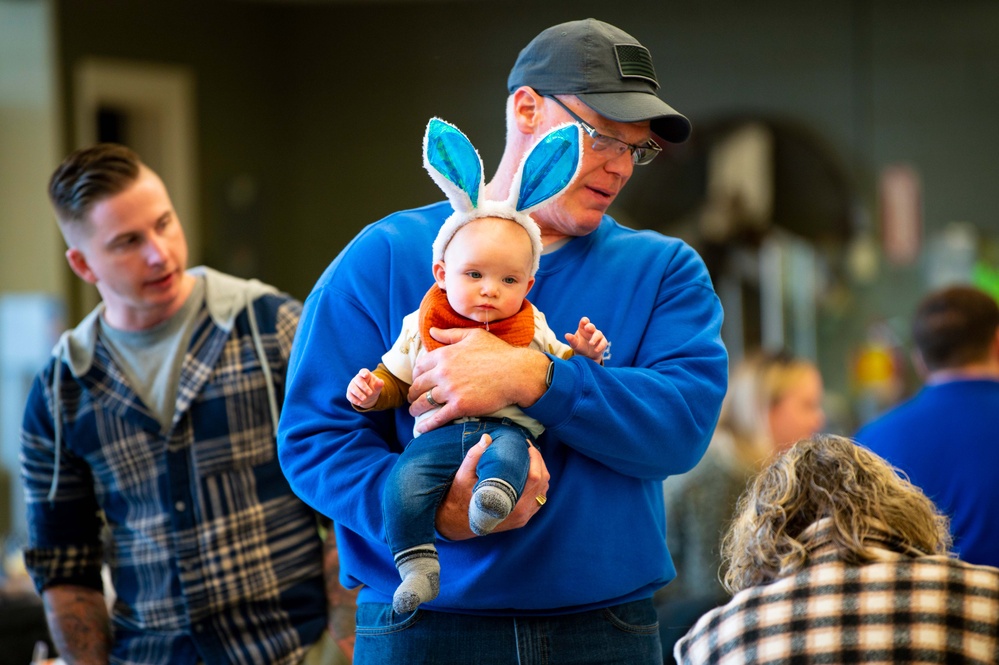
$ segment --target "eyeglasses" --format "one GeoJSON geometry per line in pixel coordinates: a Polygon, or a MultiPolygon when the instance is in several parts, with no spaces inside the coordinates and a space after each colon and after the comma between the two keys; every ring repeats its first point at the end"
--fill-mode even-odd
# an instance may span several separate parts
{"type": "Polygon", "coordinates": [[[613,152],[615,157],[622,155],[626,151],[630,151],[633,165],[640,166],[649,164],[663,150],[651,139],[640,145],[631,144],[616,138],[602,134],[575,113],[571,109],[558,99],[549,95],[544,96],[555,102],[572,117],[593,140],[591,147],[598,152],[609,149],[613,152]]]}

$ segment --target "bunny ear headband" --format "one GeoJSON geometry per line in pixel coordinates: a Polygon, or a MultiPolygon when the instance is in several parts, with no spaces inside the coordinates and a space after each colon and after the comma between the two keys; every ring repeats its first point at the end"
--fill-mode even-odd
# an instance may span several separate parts
{"type": "Polygon", "coordinates": [[[542,249],[540,228],[528,213],[540,207],[565,189],[577,175],[581,162],[582,152],[581,129],[577,124],[567,123],[553,128],[532,148],[519,165],[511,184],[509,198],[505,201],[484,200],[485,185],[481,158],[466,136],[454,126],[438,118],[431,118],[424,139],[424,165],[435,183],[444,191],[454,211],[445,221],[433,245],[433,262],[442,260],[445,249],[459,229],[473,220],[488,217],[508,219],[521,225],[530,236],[533,252],[532,277],[538,270],[542,249]]]}

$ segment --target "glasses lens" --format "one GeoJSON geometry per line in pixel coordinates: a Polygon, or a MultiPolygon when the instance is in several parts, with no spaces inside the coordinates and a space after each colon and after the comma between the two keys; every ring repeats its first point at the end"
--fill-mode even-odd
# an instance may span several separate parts
{"type": "Polygon", "coordinates": [[[627,151],[631,152],[633,164],[640,166],[645,165],[653,161],[660,151],[659,147],[653,144],[649,144],[638,146],[633,145],[612,137],[607,136],[594,131],[591,134],[593,140],[591,147],[597,151],[602,151],[609,148],[613,151],[616,157],[622,155],[627,151]]]}
{"type": "Polygon", "coordinates": [[[653,161],[660,151],[659,146],[646,145],[642,146],[637,146],[633,154],[633,158],[634,164],[639,166],[648,164],[653,161]]]}
{"type": "Polygon", "coordinates": [[[598,151],[609,149],[613,151],[615,157],[619,156],[630,150],[635,150],[633,146],[618,139],[594,132],[592,135],[593,139],[592,148],[598,151]]]}
{"type": "Polygon", "coordinates": [[[593,140],[591,146],[595,150],[602,151],[613,146],[614,141],[610,137],[594,132],[591,135],[593,140]]]}

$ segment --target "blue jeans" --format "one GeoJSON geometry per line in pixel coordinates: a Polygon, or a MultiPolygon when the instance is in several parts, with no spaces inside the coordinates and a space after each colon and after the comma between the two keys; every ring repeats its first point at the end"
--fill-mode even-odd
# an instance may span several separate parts
{"type": "Polygon", "coordinates": [[[489,433],[493,440],[482,456],[477,467],[478,479],[497,478],[505,480],[515,489],[518,498],[523,490],[529,469],[528,431],[508,419],[480,419],[461,423],[449,424],[421,435],[410,442],[390,474],[383,492],[383,513],[389,547],[394,555],[409,548],[434,542],[436,534],[435,521],[437,509],[451,485],[456,472],[469,449],[476,444],[484,433],[489,433]]]}
{"type": "Polygon", "coordinates": [[[551,616],[505,617],[452,614],[419,609],[408,615],[395,615],[390,605],[364,603],[358,607],[354,665],[380,665],[391,663],[416,665],[663,665],[656,611],[650,598],[587,612],[551,616]]]}

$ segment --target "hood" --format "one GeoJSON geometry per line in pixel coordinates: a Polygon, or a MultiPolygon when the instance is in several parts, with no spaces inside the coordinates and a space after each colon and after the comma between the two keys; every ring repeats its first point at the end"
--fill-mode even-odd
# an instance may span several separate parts
{"type": "MultiPolygon", "coordinates": [[[[277,293],[277,289],[254,279],[248,280],[228,275],[204,266],[197,266],[186,271],[191,275],[205,278],[205,295],[207,307],[214,323],[228,332],[238,314],[261,295],[277,293]]],[[[53,350],[53,355],[63,360],[77,379],[82,376],[91,368],[100,319],[105,309],[104,303],[100,303],[74,328],[63,333],[53,350]]]]}

